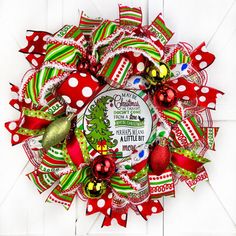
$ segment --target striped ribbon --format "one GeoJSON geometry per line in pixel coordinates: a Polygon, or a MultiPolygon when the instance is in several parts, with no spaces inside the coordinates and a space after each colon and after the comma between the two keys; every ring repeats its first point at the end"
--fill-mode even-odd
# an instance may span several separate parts
{"type": "MultiPolygon", "coordinates": [[[[156,43],[160,43],[160,45],[165,46],[172,36],[173,36],[173,32],[170,31],[165,24],[165,23],[162,17],[162,16],[161,12],[154,20],[148,28],[148,30],[152,32],[155,36],[154,40],[158,42],[156,43]]],[[[152,36],[151,37],[152,39],[152,36]]]]}
{"type": "Polygon", "coordinates": [[[150,41],[147,40],[142,38],[132,37],[126,37],[121,39],[118,43],[113,46],[112,52],[109,52],[103,55],[101,59],[101,63],[104,65],[107,61],[109,58],[113,57],[118,54],[120,54],[126,52],[134,52],[141,53],[157,66],[159,66],[159,62],[163,53],[163,52],[150,41]]]}
{"type": "Polygon", "coordinates": [[[119,4],[119,20],[121,25],[129,25],[138,26],[142,24],[142,15],[141,8],[133,8],[119,4]]]}
{"type": "Polygon", "coordinates": [[[102,23],[103,19],[101,18],[97,18],[93,19],[89,17],[82,11],[79,24],[79,28],[83,33],[86,36],[90,36],[90,35],[94,29],[100,25],[102,23]]]}
{"type": "Polygon", "coordinates": [[[190,56],[186,55],[186,53],[184,51],[180,50],[179,50],[170,58],[171,59],[167,61],[167,65],[170,67],[177,64],[185,63],[189,63],[191,59],[190,56]]]}
{"type": "Polygon", "coordinates": [[[196,117],[191,116],[193,117],[189,117],[183,120],[179,123],[175,125],[174,126],[170,134],[170,141],[172,141],[172,145],[175,147],[185,147],[194,142],[200,139],[201,139],[204,134],[203,130],[202,129],[197,122],[195,118],[196,117]]]}
{"type": "Polygon", "coordinates": [[[52,172],[56,170],[57,169],[65,168],[67,165],[67,163],[65,162],[63,153],[62,148],[61,146],[54,146],[56,147],[51,147],[47,152],[47,153],[43,155],[41,165],[40,163],[39,170],[42,172],[52,172]]]}
{"type": "Polygon", "coordinates": [[[168,121],[172,124],[177,123],[175,122],[180,122],[182,119],[182,111],[180,107],[176,106],[172,107],[174,108],[163,110],[163,113],[168,121]]]}
{"type": "Polygon", "coordinates": [[[159,198],[165,196],[174,196],[175,194],[174,182],[173,180],[172,171],[170,170],[166,170],[165,172],[158,176],[150,173],[148,176],[149,177],[149,181],[151,198],[159,198]]]}
{"type": "Polygon", "coordinates": [[[191,179],[189,178],[185,179],[185,182],[188,186],[189,187],[194,191],[198,183],[205,181],[208,181],[209,180],[207,172],[205,168],[203,167],[205,166],[203,166],[199,168],[198,171],[197,175],[195,179],[191,179]]]}
{"type": "Polygon", "coordinates": [[[59,184],[61,188],[63,194],[68,193],[72,191],[75,191],[80,183],[84,183],[88,177],[89,176],[91,176],[91,170],[89,167],[85,167],[77,171],[72,172],[68,174],[64,175],[60,178],[60,182],[59,184]]]}
{"type": "Polygon", "coordinates": [[[40,110],[44,112],[46,112],[55,116],[55,117],[60,116],[66,113],[66,108],[65,104],[64,104],[55,97],[56,96],[52,94],[48,94],[47,96],[46,94],[45,100],[47,101],[47,105],[46,106],[42,106],[42,108],[39,107],[40,110]]]}
{"type": "Polygon", "coordinates": [[[205,134],[204,133],[204,137],[207,143],[207,148],[211,150],[215,150],[215,138],[218,132],[219,128],[217,127],[204,127],[202,128],[205,134]]]}
{"type": "Polygon", "coordinates": [[[38,191],[41,193],[50,188],[59,178],[54,172],[45,173],[41,173],[36,170],[28,174],[27,175],[27,176],[35,185],[38,191]]]}
{"type": "Polygon", "coordinates": [[[106,64],[102,67],[100,73],[99,71],[99,75],[104,77],[107,82],[113,87],[124,87],[129,77],[132,73],[132,64],[126,57],[119,55],[117,55],[112,58],[109,59],[106,64]]]}
{"type": "Polygon", "coordinates": [[[114,22],[106,20],[93,32],[91,39],[93,44],[96,45],[96,43],[104,41],[106,39],[114,33],[117,29],[117,24],[114,22]]]}
{"type": "Polygon", "coordinates": [[[46,200],[48,202],[52,202],[62,204],[65,208],[66,209],[68,210],[70,207],[75,196],[75,194],[62,194],[62,190],[60,186],[58,184],[50,194],[46,200]]]}
{"type": "Polygon", "coordinates": [[[135,190],[130,184],[126,182],[118,175],[113,175],[110,180],[110,184],[112,188],[120,194],[124,196],[128,196],[128,193],[134,192],[135,190]]]}

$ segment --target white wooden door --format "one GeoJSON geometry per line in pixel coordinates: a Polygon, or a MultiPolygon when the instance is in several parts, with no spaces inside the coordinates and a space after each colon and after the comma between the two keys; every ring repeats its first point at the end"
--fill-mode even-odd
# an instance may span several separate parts
{"type": "Polygon", "coordinates": [[[0,89],[1,104],[0,121],[0,153],[0,236],[13,235],[63,236],[102,235],[162,235],[167,236],[176,235],[198,235],[202,236],[215,235],[231,236],[236,234],[236,151],[235,147],[236,117],[236,86],[234,70],[236,66],[234,55],[236,55],[236,0],[145,0],[56,0],[0,0],[0,21],[1,25],[0,48],[0,66],[1,70],[0,89]],[[25,32],[28,28],[53,32],[65,24],[78,24],[80,10],[84,10],[91,17],[101,16],[105,18],[113,19],[118,16],[117,2],[129,5],[141,6],[143,11],[145,24],[151,21],[158,13],[163,12],[166,23],[176,32],[171,42],[186,41],[196,46],[205,40],[210,50],[216,54],[216,62],[208,69],[210,85],[224,91],[225,95],[218,103],[217,111],[213,113],[216,125],[221,127],[217,139],[217,151],[208,155],[212,162],[206,165],[210,180],[210,184],[206,182],[199,184],[194,194],[185,184],[179,184],[176,189],[176,198],[166,198],[161,200],[165,210],[162,214],[153,216],[147,223],[130,212],[127,229],[117,226],[100,229],[102,219],[101,215],[85,217],[85,203],[76,200],[69,211],[64,210],[61,206],[45,203],[46,195],[39,195],[34,186],[26,179],[25,174],[32,170],[31,164],[27,164],[27,158],[20,145],[12,148],[10,144],[10,136],[4,128],[3,122],[16,118],[17,114],[8,105],[10,95],[8,82],[19,84],[20,79],[29,67],[23,55],[17,51],[25,45],[25,32]]]}

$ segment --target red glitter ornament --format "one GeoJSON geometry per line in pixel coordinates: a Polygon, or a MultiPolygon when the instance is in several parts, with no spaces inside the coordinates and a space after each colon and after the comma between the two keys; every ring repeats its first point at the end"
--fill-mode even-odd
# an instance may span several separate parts
{"type": "Polygon", "coordinates": [[[149,164],[154,174],[159,175],[161,175],[166,169],[170,162],[171,154],[168,145],[168,141],[167,143],[166,139],[162,139],[159,144],[155,146],[155,147],[151,153],[149,159],[149,164]]]}
{"type": "Polygon", "coordinates": [[[99,156],[94,159],[91,164],[92,172],[95,178],[99,179],[100,180],[104,180],[108,179],[114,174],[115,170],[115,164],[111,156],[107,155],[103,155],[105,156],[99,156]]]}
{"type": "Polygon", "coordinates": [[[170,87],[165,85],[160,87],[159,88],[156,92],[155,92],[153,100],[155,105],[161,108],[166,109],[172,108],[176,104],[177,100],[177,98],[176,91],[170,87]]]}

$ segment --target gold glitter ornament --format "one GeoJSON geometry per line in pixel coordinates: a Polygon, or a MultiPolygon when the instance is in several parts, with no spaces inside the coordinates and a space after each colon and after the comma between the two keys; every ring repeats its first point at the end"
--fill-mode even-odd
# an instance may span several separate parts
{"type": "Polygon", "coordinates": [[[147,67],[146,72],[147,73],[145,77],[151,85],[156,85],[164,80],[168,79],[170,75],[170,71],[168,67],[165,63],[160,62],[160,64],[159,68],[153,65],[149,67],[147,67]]]}
{"type": "Polygon", "coordinates": [[[62,117],[54,121],[48,125],[43,136],[42,143],[43,148],[48,149],[53,146],[58,144],[64,140],[68,134],[70,130],[71,126],[71,121],[75,116],[74,112],[66,117],[62,117]]]}
{"type": "Polygon", "coordinates": [[[104,194],[106,190],[106,186],[104,182],[102,181],[101,181],[94,179],[90,179],[84,184],[83,188],[84,194],[89,198],[98,198],[104,194]]]}

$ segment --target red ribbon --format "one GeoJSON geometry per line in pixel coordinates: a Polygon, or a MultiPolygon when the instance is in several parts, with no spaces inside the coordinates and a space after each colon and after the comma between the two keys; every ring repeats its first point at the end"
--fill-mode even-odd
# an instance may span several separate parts
{"type": "Polygon", "coordinates": [[[85,163],[84,162],[83,154],[81,150],[80,145],[76,136],[73,133],[73,135],[68,141],[67,139],[67,143],[66,147],[69,155],[72,161],[76,166],[80,166],[81,163],[85,163]]]}
{"type": "Polygon", "coordinates": [[[197,173],[198,168],[204,164],[200,162],[198,162],[196,161],[187,157],[182,154],[179,154],[174,152],[172,153],[172,157],[171,159],[172,163],[179,167],[180,167],[188,171],[195,173],[197,173]]]}
{"type": "Polygon", "coordinates": [[[26,115],[24,117],[24,122],[21,127],[24,128],[31,129],[29,130],[34,130],[41,129],[49,125],[52,121],[50,121],[48,120],[35,117],[31,117],[26,115]]]}

